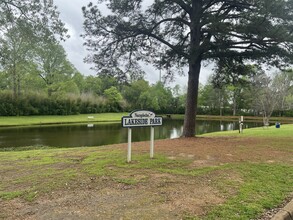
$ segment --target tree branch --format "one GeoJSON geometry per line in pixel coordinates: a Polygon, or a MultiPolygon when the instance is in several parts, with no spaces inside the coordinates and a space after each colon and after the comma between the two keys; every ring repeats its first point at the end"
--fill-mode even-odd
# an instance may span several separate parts
{"type": "Polygon", "coordinates": [[[190,22],[187,21],[181,18],[177,18],[179,17],[175,18],[170,18],[164,19],[158,22],[153,26],[151,31],[152,31],[156,28],[161,24],[165,22],[171,21],[172,23],[172,21],[176,22],[177,21],[182,23],[188,26],[190,26],[190,22]]]}
{"type": "Polygon", "coordinates": [[[166,2],[176,3],[178,5],[185,11],[190,15],[192,12],[192,7],[186,3],[182,0],[166,0],[166,2]]]}

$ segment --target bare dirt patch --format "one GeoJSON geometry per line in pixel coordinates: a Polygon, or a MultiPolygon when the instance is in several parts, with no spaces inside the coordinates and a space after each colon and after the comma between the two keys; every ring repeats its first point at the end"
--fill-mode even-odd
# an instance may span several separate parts
{"type": "MultiPolygon", "coordinates": [[[[211,175],[199,176],[188,176],[157,172],[147,169],[135,174],[122,173],[118,178],[126,178],[130,176],[136,180],[137,184],[129,184],[117,181],[107,176],[97,177],[84,175],[56,189],[39,195],[31,202],[18,198],[10,200],[0,200],[0,219],[38,219],[42,220],[55,219],[122,219],[181,219],[188,216],[202,216],[212,207],[225,202],[227,193],[232,194],[237,192],[237,184],[243,181],[237,173],[220,171],[215,172],[211,175]],[[218,177],[234,183],[235,188],[229,187],[225,193],[219,191],[214,182],[218,177]]],[[[229,163],[237,163],[242,161],[272,163],[280,162],[293,164],[292,155],[285,150],[278,150],[278,148],[271,147],[269,139],[222,137],[218,138],[189,138],[170,140],[160,140],[155,142],[155,154],[163,153],[173,160],[185,158],[192,161],[189,168],[200,168],[217,166],[229,163]]],[[[149,142],[133,143],[133,154],[149,153],[149,142]]],[[[80,157],[75,155],[71,158],[76,162],[81,161],[87,156],[81,153],[80,157]]],[[[126,143],[108,147],[115,149],[125,149],[126,158],[126,143]]],[[[8,178],[6,173],[1,172],[4,178],[8,178]]],[[[71,169],[79,169],[71,165],[71,169]]]]}

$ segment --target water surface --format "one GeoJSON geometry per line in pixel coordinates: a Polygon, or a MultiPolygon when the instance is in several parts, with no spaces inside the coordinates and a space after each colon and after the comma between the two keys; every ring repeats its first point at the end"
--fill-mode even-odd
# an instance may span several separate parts
{"type": "MultiPolygon", "coordinates": [[[[120,123],[99,123],[89,128],[87,124],[71,125],[45,126],[19,127],[7,128],[0,128],[0,147],[42,146],[63,147],[95,146],[97,146],[119,143],[127,143],[127,128],[122,128],[120,123]]],[[[163,126],[155,127],[155,139],[167,139],[180,137],[183,130],[183,120],[171,120],[163,120],[163,126]]],[[[218,131],[234,130],[238,130],[238,122],[197,120],[196,133],[200,134],[218,131]]],[[[142,128],[132,128],[132,141],[144,141],[150,139],[150,127],[146,127],[142,128]]],[[[262,126],[262,123],[249,122],[244,124],[245,128],[262,126]]]]}

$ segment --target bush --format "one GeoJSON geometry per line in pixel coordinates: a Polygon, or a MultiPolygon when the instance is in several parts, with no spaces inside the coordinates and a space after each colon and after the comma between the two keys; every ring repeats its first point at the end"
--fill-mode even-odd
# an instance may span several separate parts
{"type": "MultiPolygon", "coordinates": [[[[93,113],[97,113],[106,112],[107,108],[104,100],[98,97],[90,96],[69,96],[61,98],[51,97],[47,97],[46,95],[38,94],[25,94],[20,97],[16,99],[12,96],[14,95],[10,92],[2,91],[0,94],[0,115],[3,116],[29,115],[69,115],[82,113],[84,114],[93,113]]],[[[110,111],[117,108],[116,106],[112,106],[107,109],[110,111]]]]}

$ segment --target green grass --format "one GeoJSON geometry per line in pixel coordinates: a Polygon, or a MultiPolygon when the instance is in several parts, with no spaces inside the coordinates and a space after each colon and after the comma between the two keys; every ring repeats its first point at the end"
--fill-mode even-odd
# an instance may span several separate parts
{"type": "MultiPolygon", "coordinates": [[[[131,163],[126,163],[126,150],[110,147],[82,147],[78,148],[48,149],[0,152],[0,173],[1,177],[0,188],[0,198],[7,201],[19,197],[29,202],[35,200],[40,196],[55,190],[67,189],[68,186],[79,187],[78,182],[93,177],[100,179],[107,177],[107,186],[111,187],[116,184],[123,184],[129,186],[152,185],[152,174],[164,174],[169,175],[159,187],[169,186],[175,181],[189,181],[197,180],[211,187],[220,197],[225,198],[223,204],[213,207],[208,207],[205,216],[195,216],[189,213],[185,213],[185,219],[255,219],[263,212],[280,204],[293,190],[293,168],[292,163],[279,163],[251,162],[246,161],[226,163],[218,166],[196,167],[191,166],[193,159],[171,159],[163,154],[156,154],[154,159],[150,159],[148,153],[133,153],[131,163]]],[[[241,134],[235,131],[207,134],[202,136],[236,136],[242,138],[270,138],[271,142],[265,147],[277,149],[286,153],[291,153],[293,147],[292,143],[293,125],[281,125],[280,130],[274,127],[247,129],[241,134]]]]}
{"type": "MultiPolygon", "coordinates": [[[[242,163],[232,167],[233,171],[238,173],[242,178],[242,183],[225,184],[224,188],[229,187],[233,187],[237,189],[237,194],[229,197],[229,199],[223,204],[212,209],[203,219],[232,219],[253,219],[259,216],[265,209],[269,209],[281,203],[293,190],[293,166],[289,166],[278,164],[271,165],[269,164],[258,164],[242,163]]],[[[221,181],[215,183],[216,187],[221,181]]],[[[224,186],[218,186],[219,190],[224,186]]]]}
{"type": "MultiPolygon", "coordinates": [[[[260,215],[265,209],[269,209],[274,207],[281,203],[289,194],[293,192],[293,166],[286,164],[274,164],[252,163],[244,163],[246,162],[235,165],[229,164],[226,166],[239,174],[243,179],[243,183],[236,187],[238,191],[237,195],[231,197],[222,205],[215,208],[204,217],[204,219],[244,219],[253,219],[260,215]]],[[[278,129],[273,126],[265,128],[257,128],[245,129],[241,134],[237,131],[216,132],[202,135],[200,136],[216,137],[227,136],[231,136],[243,138],[266,138],[271,140],[271,144],[267,147],[284,151],[289,153],[293,152],[293,146],[292,142],[293,136],[293,124],[289,124],[287,125],[283,125],[278,129]]],[[[216,183],[218,189],[225,191],[230,184],[224,180],[216,183]]],[[[233,183],[231,187],[235,187],[233,183]]]]}
{"type": "Polygon", "coordinates": [[[9,192],[9,191],[7,192],[0,192],[0,198],[4,200],[9,200],[19,197],[24,193],[20,191],[13,191],[9,192]]]}
{"type": "Polygon", "coordinates": [[[272,208],[284,200],[289,193],[293,191],[293,166],[281,164],[250,163],[246,162],[234,164],[227,164],[219,166],[200,168],[190,168],[191,159],[172,160],[163,155],[158,154],[155,159],[148,158],[148,154],[139,154],[133,155],[133,161],[126,164],[124,152],[120,150],[109,150],[105,148],[86,148],[82,149],[65,149],[33,151],[7,152],[0,152],[0,165],[3,171],[10,179],[2,182],[0,193],[0,199],[9,200],[20,197],[28,201],[34,201],[39,195],[56,189],[65,187],[68,183],[72,183],[82,176],[84,177],[99,176],[109,176],[113,182],[120,183],[127,185],[136,185],[140,183],[149,184],[148,179],[149,173],[165,173],[172,174],[175,179],[179,179],[183,176],[191,179],[197,177],[207,179],[211,179],[210,185],[224,197],[227,197],[226,202],[219,206],[213,208],[204,216],[192,216],[188,215],[187,219],[252,219],[256,217],[266,209],[272,208]],[[235,175],[239,176],[240,181],[232,180],[226,177],[230,175],[235,175]],[[144,178],[138,179],[136,174],[143,174],[144,178]],[[8,172],[13,172],[12,177],[8,172]]]}
{"type": "Polygon", "coordinates": [[[57,124],[78,123],[99,122],[103,122],[120,121],[123,115],[124,116],[129,114],[127,113],[100,113],[98,114],[82,114],[78,115],[60,116],[0,116],[0,126],[14,126],[35,125],[57,124]],[[88,119],[88,116],[92,116],[95,118],[91,119],[88,119]]]}
{"type": "Polygon", "coordinates": [[[275,128],[275,126],[265,127],[260,127],[248,129],[244,129],[243,132],[244,133],[239,133],[239,131],[237,130],[231,131],[217,132],[200,135],[203,136],[211,136],[209,137],[216,136],[230,136],[249,137],[265,137],[272,138],[289,137],[293,138],[293,124],[287,124],[285,125],[281,125],[281,127],[279,128],[275,128]]]}
{"type": "MultiPolygon", "coordinates": [[[[0,152],[0,160],[1,174],[7,178],[1,182],[0,193],[0,199],[9,200],[18,197],[24,198],[28,201],[32,201],[40,194],[52,191],[57,188],[63,188],[68,183],[76,181],[79,177],[86,178],[94,176],[98,177],[107,176],[111,178],[113,182],[121,183],[130,185],[145,181],[142,179],[138,180],[133,174],[141,172],[141,170],[159,170],[159,167],[175,167],[181,164],[179,161],[170,160],[162,155],[156,155],[156,159],[150,159],[147,155],[143,154],[133,155],[133,159],[131,163],[126,163],[126,159],[125,152],[120,150],[112,150],[105,147],[93,148],[80,148],[58,149],[31,150],[25,151],[0,152]]],[[[187,163],[183,159],[182,164],[187,163]]]]}

